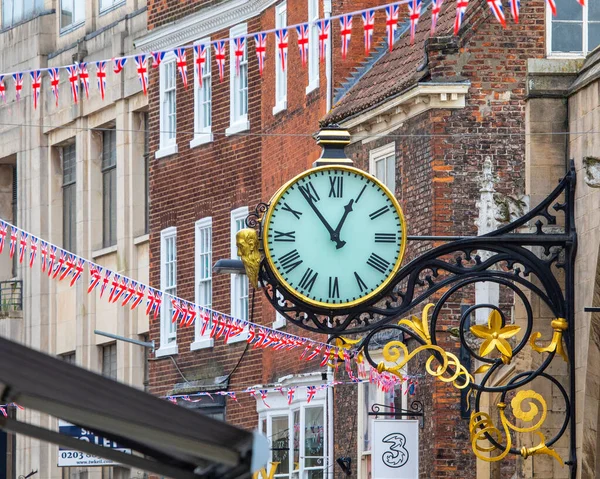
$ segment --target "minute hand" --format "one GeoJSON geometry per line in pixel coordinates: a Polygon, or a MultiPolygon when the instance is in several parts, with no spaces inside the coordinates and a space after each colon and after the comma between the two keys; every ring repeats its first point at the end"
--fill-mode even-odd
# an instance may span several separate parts
{"type": "Polygon", "coordinates": [[[339,240],[339,234],[334,231],[327,221],[323,216],[310,197],[304,190],[300,189],[301,194],[302,194],[317,216],[330,234],[330,239],[336,243],[336,248],[339,249],[346,243],[339,240]]]}
{"type": "MultiPolygon", "coordinates": [[[[343,215],[334,231],[334,233],[338,239],[339,240],[340,234],[341,229],[349,213],[353,210],[352,206],[355,199],[351,199],[348,204],[344,207],[344,211],[343,215]]],[[[336,247],[338,249],[342,247],[345,243],[345,241],[339,241],[336,247]]]]}

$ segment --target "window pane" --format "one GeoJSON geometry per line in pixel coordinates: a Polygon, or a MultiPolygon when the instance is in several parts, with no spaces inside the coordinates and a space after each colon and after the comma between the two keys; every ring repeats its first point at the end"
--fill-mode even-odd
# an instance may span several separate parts
{"type": "Polygon", "coordinates": [[[591,0],[593,1],[588,2],[588,20],[593,21],[600,21],[600,2],[599,2],[595,0],[591,0]]]}
{"type": "Polygon", "coordinates": [[[12,16],[13,6],[13,0],[2,0],[2,27],[7,28],[13,24],[12,16]]]}
{"type": "Polygon", "coordinates": [[[593,22],[588,24],[588,50],[591,51],[597,47],[600,43],[600,23],[593,22]]]}
{"type": "Polygon", "coordinates": [[[395,155],[391,155],[386,158],[386,186],[395,194],[395,155]]]}
{"type": "Polygon", "coordinates": [[[323,414],[323,407],[316,407],[314,408],[306,408],[305,413],[305,455],[305,467],[323,466],[324,445],[323,414]],[[318,458],[318,464],[309,458],[318,458]]]}
{"type": "MultiPolygon", "coordinates": [[[[556,0],[556,4],[557,14],[553,19],[560,20],[577,20],[582,21],[583,17],[583,9],[579,3],[575,1],[567,0],[556,0]]],[[[592,3],[596,0],[593,0],[589,3],[592,3]]]]}
{"type": "Polygon", "coordinates": [[[64,28],[74,23],[73,0],[61,0],[61,28],[64,28]]]}
{"type": "Polygon", "coordinates": [[[300,441],[299,437],[300,433],[300,410],[293,411],[293,442],[292,446],[293,448],[292,463],[292,471],[299,471],[300,455],[300,441]]]}
{"type": "Polygon", "coordinates": [[[375,162],[375,175],[381,182],[386,183],[386,171],[384,158],[375,162]]]}
{"type": "MultiPolygon", "coordinates": [[[[580,52],[583,50],[582,41],[582,23],[571,23],[553,22],[552,29],[552,51],[557,52],[580,52]]],[[[574,1],[573,3],[581,10],[581,6],[577,5],[574,1]]]]}
{"type": "Polygon", "coordinates": [[[288,416],[272,417],[272,435],[271,439],[272,457],[272,462],[280,462],[280,463],[277,469],[277,474],[289,474],[289,437],[288,416]]]}

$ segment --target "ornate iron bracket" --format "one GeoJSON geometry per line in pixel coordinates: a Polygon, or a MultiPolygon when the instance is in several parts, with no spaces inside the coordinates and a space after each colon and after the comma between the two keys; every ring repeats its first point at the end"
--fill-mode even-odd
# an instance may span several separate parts
{"type": "Polygon", "coordinates": [[[371,412],[367,412],[369,416],[375,416],[376,420],[380,416],[397,418],[402,419],[406,417],[420,417],[420,427],[424,428],[424,416],[425,416],[423,403],[417,400],[411,402],[410,409],[404,409],[376,403],[371,406],[371,412]]]}

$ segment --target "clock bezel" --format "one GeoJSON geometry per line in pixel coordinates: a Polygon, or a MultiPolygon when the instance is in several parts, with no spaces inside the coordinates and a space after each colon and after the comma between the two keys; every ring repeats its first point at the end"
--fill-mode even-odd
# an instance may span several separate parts
{"type": "Polygon", "coordinates": [[[385,290],[400,269],[405,253],[407,232],[405,218],[401,207],[394,195],[382,182],[372,175],[355,167],[340,165],[327,165],[306,170],[293,178],[280,187],[270,200],[268,209],[264,217],[262,230],[263,234],[262,244],[265,260],[279,283],[286,291],[299,300],[313,307],[324,310],[346,310],[365,303],[385,290]],[[373,182],[388,196],[400,219],[401,225],[401,236],[400,253],[391,271],[385,279],[376,289],[353,301],[342,303],[327,303],[311,299],[295,289],[283,278],[270,255],[268,231],[274,207],[290,187],[304,178],[320,171],[339,171],[355,173],[373,182]]]}

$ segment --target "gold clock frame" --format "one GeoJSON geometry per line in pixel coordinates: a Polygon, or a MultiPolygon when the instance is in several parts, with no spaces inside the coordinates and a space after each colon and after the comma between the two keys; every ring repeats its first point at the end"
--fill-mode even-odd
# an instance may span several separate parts
{"type": "Polygon", "coordinates": [[[338,310],[349,309],[366,302],[379,294],[387,288],[400,268],[405,254],[407,235],[405,218],[401,207],[394,195],[384,184],[371,174],[357,168],[343,165],[326,165],[307,170],[291,179],[279,188],[269,202],[269,206],[264,216],[262,244],[265,260],[278,281],[286,291],[299,300],[313,307],[326,310],[338,310]],[[330,171],[332,170],[349,172],[360,175],[373,182],[388,196],[397,212],[401,222],[401,235],[400,252],[392,270],[384,281],[373,291],[358,299],[346,303],[332,304],[314,300],[304,295],[288,284],[279,272],[271,257],[268,245],[268,230],[274,208],[278,201],[291,186],[305,177],[321,171],[330,171]]]}

